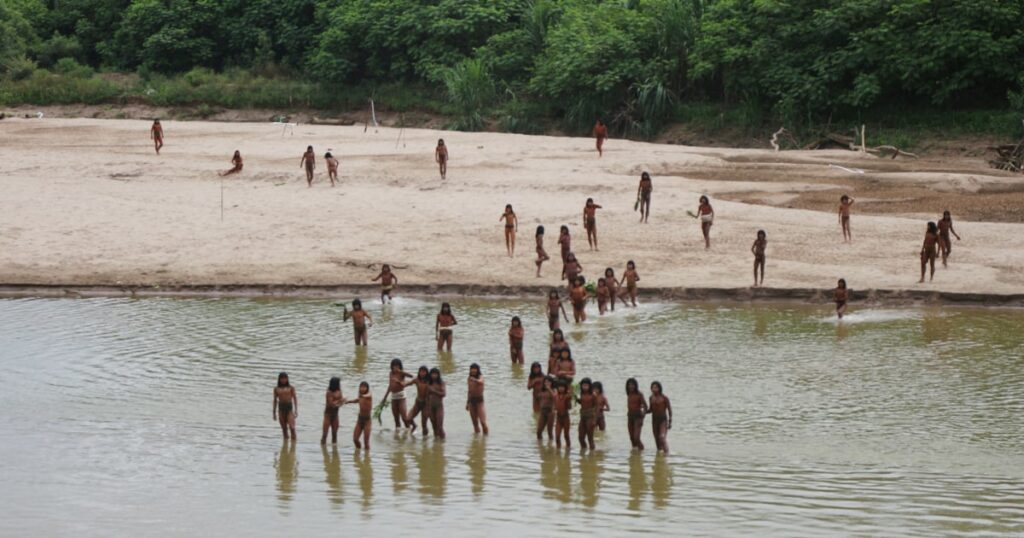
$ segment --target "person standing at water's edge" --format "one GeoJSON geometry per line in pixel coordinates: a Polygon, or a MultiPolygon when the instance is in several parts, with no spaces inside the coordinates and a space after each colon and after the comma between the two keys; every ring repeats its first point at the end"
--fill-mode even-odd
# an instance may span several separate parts
{"type": "Polygon", "coordinates": [[[343,304],[343,322],[347,321],[350,317],[353,322],[355,346],[366,346],[368,343],[368,337],[367,328],[373,324],[373,320],[369,313],[362,309],[361,300],[356,299],[352,301],[353,310],[350,313],[343,304]]]}
{"type": "Polygon", "coordinates": [[[440,351],[446,346],[446,351],[451,352],[453,340],[453,327],[457,325],[457,321],[451,311],[450,304],[446,302],[442,304],[440,313],[436,316],[435,331],[435,335],[437,343],[437,350],[440,351]]]}
{"type": "Polygon", "coordinates": [[[599,250],[598,245],[596,225],[596,210],[603,207],[593,202],[593,198],[588,198],[583,209],[583,223],[587,232],[588,242],[590,249],[595,251],[599,250]]]}
{"type": "Polygon", "coordinates": [[[603,123],[601,119],[597,119],[593,128],[592,133],[596,141],[596,148],[599,154],[599,157],[603,156],[603,145],[608,136],[608,131],[607,126],[603,123]]]}
{"type": "Polygon", "coordinates": [[[381,280],[381,304],[392,301],[392,291],[398,284],[398,277],[393,273],[389,264],[383,264],[380,273],[371,280],[375,282],[375,281],[381,280]]]}
{"type": "Polygon", "coordinates": [[[586,312],[585,308],[587,303],[588,293],[585,287],[585,281],[583,276],[576,276],[569,294],[572,303],[574,314],[574,321],[578,324],[586,321],[586,312]]]}
{"type": "Polygon", "coordinates": [[[154,143],[155,150],[158,156],[163,145],[163,139],[164,135],[162,126],[159,119],[155,119],[151,127],[150,135],[154,143]]]}
{"type": "Polygon", "coordinates": [[[480,367],[477,363],[473,363],[470,367],[469,375],[467,379],[467,402],[466,409],[469,413],[475,434],[483,433],[485,435],[489,435],[489,430],[486,419],[486,410],[484,402],[484,379],[482,375],[480,367]]]}
{"type": "Polygon", "coordinates": [[[652,417],[652,427],[657,449],[657,450],[668,454],[667,434],[671,427],[672,415],[671,404],[669,400],[663,393],[661,382],[655,381],[651,383],[651,394],[649,398],[649,406],[648,411],[652,417]]]}
{"type": "MultiPolygon", "coordinates": [[[[511,204],[506,204],[504,212],[498,220],[505,222],[504,229],[504,233],[507,253],[509,257],[513,257],[515,248],[515,237],[518,230],[518,220],[511,204]]],[[[539,272],[539,263],[538,270],[539,272]]]]}
{"type": "Polygon", "coordinates": [[[292,440],[296,440],[296,433],[295,420],[297,416],[298,408],[297,397],[295,389],[290,384],[287,372],[281,372],[278,377],[277,385],[274,389],[273,394],[273,416],[274,420],[279,422],[284,439],[289,439],[289,434],[292,440]]]}
{"type": "Polygon", "coordinates": [[[620,282],[619,281],[620,298],[625,305],[626,299],[628,297],[633,307],[637,306],[636,300],[637,296],[637,283],[640,279],[633,260],[628,260],[626,269],[620,282]]]}
{"type": "Polygon", "coordinates": [[[308,146],[300,161],[300,168],[305,168],[307,182],[307,186],[310,187],[313,181],[315,166],[315,154],[312,146],[308,146]]]}
{"type": "Polygon", "coordinates": [[[332,444],[337,444],[337,434],[339,427],[339,409],[343,405],[344,399],[340,387],[340,378],[336,377],[331,377],[325,397],[325,406],[322,435],[320,443],[322,445],[326,444],[328,430],[331,430],[331,440],[332,444]]]}
{"type": "Polygon", "coordinates": [[[836,311],[838,319],[842,319],[846,312],[849,293],[845,279],[840,278],[837,283],[837,287],[833,291],[833,299],[836,305],[836,311]]]}
{"type": "Polygon", "coordinates": [[[763,229],[757,232],[756,238],[750,250],[754,256],[754,263],[753,267],[754,277],[754,286],[757,287],[763,285],[765,262],[767,240],[766,239],[766,233],[763,229]],[[760,282],[758,278],[758,272],[760,268],[760,282]]]}
{"type": "Polygon", "coordinates": [[[920,254],[921,262],[921,277],[918,283],[924,283],[926,267],[930,265],[930,272],[929,281],[933,280],[935,269],[935,263],[937,255],[937,249],[939,242],[939,233],[938,228],[935,222],[928,222],[925,236],[920,254]]]}
{"type": "Polygon", "coordinates": [[[357,398],[346,401],[346,403],[359,405],[357,421],[353,431],[353,442],[357,449],[361,449],[365,447],[366,451],[370,449],[370,445],[369,440],[372,427],[372,419],[371,421],[373,407],[372,398],[369,385],[365,380],[359,384],[359,394],[357,398]],[[360,441],[360,435],[363,439],[362,444],[360,441]]]}
{"type": "Polygon", "coordinates": [[[638,188],[637,196],[638,202],[638,207],[641,213],[640,222],[644,223],[648,222],[650,211],[651,196],[653,189],[652,181],[649,173],[645,171],[642,173],[638,188]]]}
{"type": "Polygon", "coordinates": [[[644,418],[648,411],[648,405],[638,387],[638,381],[634,378],[629,378],[626,382],[625,389],[627,397],[627,427],[632,447],[638,450],[643,450],[644,446],[641,440],[641,434],[644,418]]]}
{"type": "Polygon", "coordinates": [[[435,151],[435,161],[439,166],[439,170],[442,180],[446,179],[447,165],[449,158],[448,150],[443,139],[439,139],[435,151]]]}

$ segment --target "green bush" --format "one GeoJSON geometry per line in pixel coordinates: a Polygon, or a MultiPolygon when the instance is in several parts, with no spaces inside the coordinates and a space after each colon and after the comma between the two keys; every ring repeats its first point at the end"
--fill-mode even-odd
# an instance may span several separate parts
{"type": "Polygon", "coordinates": [[[66,59],[81,60],[84,56],[82,48],[77,39],[73,36],[63,36],[55,31],[51,38],[39,44],[34,51],[34,55],[40,65],[44,67],[50,67],[55,65],[60,59],[66,59]]]}
{"type": "Polygon", "coordinates": [[[16,81],[25,79],[32,75],[38,67],[35,61],[30,59],[23,55],[19,55],[8,59],[2,63],[0,63],[0,67],[7,79],[16,81]]]}

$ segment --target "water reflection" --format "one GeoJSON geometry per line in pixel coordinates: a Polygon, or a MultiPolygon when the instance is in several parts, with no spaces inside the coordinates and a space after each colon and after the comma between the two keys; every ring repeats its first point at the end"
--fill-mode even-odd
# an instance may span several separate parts
{"type": "Polygon", "coordinates": [[[545,488],[544,497],[558,500],[564,503],[572,501],[572,492],[571,479],[572,467],[568,450],[547,446],[541,446],[539,452],[541,467],[541,484],[545,488]]]}
{"type": "Polygon", "coordinates": [[[437,354],[438,367],[442,374],[447,375],[454,373],[456,370],[456,363],[453,352],[442,351],[438,351],[437,354]]]}
{"type": "Polygon", "coordinates": [[[327,487],[327,495],[330,502],[335,505],[342,505],[344,501],[341,485],[341,472],[340,459],[337,445],[331,445],[330,449],[325,445],[321,445],[324,469],[326,478],[325,479],[327,487]]]}
{"type": "Polygon", "coordinates": [[[356,373],[361,375],[365,374],[368,358],[368,348],[365,346],[357,346],[355,349],[352,364],[352,368],[356,373]]]}
{"type": "Polygon", "coordinates": [[[373,491],[373,468],[368,449],[354,455],[354,461],[359,481],[360,488],[362,492],[363,500],[362,507],[365,514],[369,515],[372,507],[373,491]]]}
{"type": "Polygon", "coordinates": [[[485,484],[486,466],[486,437],[476,436],[470,443],[467,450],[467,460],[472,488],[473,495],[479,495],[483,493],[485,484]]]}
{"type": "Polygon", "coordinates": [[[276,455],[274,465],[276,473],[276,482],[278,493],[279,504],[282,509],[287,509],[290,502],[293,498],[296,490],[296,485],[298,478],[298,472],[296,456],[296,442],[284,440],[276,455]]]}
{"type": "Polygon", "coordinates": [[[390,452],[391,470],[391,475],[394,493],[397,494],[404,492],[408,487],[408,468],[405,451],[401,448],[396,447],[390,452]]]}
{"type": "Polygon", "coordinates": [[[415,456],[419,474],[420,494],[428,502],[438,504],[442,501],[445,494],[446,484],[446,461],[444,453],[444,442],[435,441],[425,442],[421,451],[415,456]]]}
{"type": "Polygon", "coordinates": [[[658,453],[655,457],[652,470],[652,476],[650,486],[654,507],[659,508],[665,508],[669,506],[671,492],[673,484],[673,468],[668,460],[668,456],[662,453],[658,453]]]}
{"type": "Polygon", "coordinates": [[[925,314],[922,320],[922,337],[924,342],[928,344],[937,343],[941,343],[950,340],[954,322],[952,318],[944,315],[940,312],[934,311],[930,311],[925,314]]]}
{"type": "Polygon", "coordinates": [[[768,333],[768,323],[770,314],[761,308],[757,308],[754,312],[755,319],[754,322],[754,332],[755,336],[762,338],[768,333]]]}
{"type": "Polygon", "coordinates": [[[629,463],[629,476],[628,480],[629,492],[629,497],[628,508],[635,511],[640,509],[642,500],[649,488],[646,472],[642,455],[639,451],[635,451],[630,454],[629,463]]]}
{"type": "Polygon", "coordinates": [[[597,504],[600,486],[601,476],[604,470],[604,460],[605,456],[603,451],[596,451],[587,453],[581,455],[579,463],[580,485],[580,501],[585,507],[592,508],[597,504]]]}
{"type": "Polygon", "coordinates": [[[836,325],[836,332],[837,340],[841,342],[850,336],[850,326],[842,321],[839,321],[836,325]]]}

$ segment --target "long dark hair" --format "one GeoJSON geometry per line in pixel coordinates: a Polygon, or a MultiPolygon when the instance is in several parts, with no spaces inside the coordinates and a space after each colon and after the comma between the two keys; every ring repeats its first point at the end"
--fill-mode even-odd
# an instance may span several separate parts
{"type": "Polygon", "coordinates": [[[359,299],[354,299],[352,302],[353,310],[361,310],[362,308],[361,300],[359,299]]]}
{"type": "Polygon", "coordinates": [[[593,382],[592,387],[593,391],[602,393],[602,395],[604,391],[602,382],[598,381],[594,381],[596,382],[593,382]]]}
{"type": "Polygon", "coordinates": [[[579,383],[579,387],[582,394],[593,394],[593,383],[589,377],[584,377],[579,383]]]}
{"type": "Polygon", "coordinates": [[[368,394],[370,390],[370,386],[368,382],[366,381],[362,381],[359,386],[360,392],[363,387],[367,388],[367,392],[368,394]]]}
{"type": "Polygon", "coordinates": [[[289,378],[287,373],[283,371],[279,373],[278,378],[277,387],[281,388],[290,386],[289,378]],[[282,385],[282,378],[284,379],[284,383],[282,385]]]}
{"type": "Polygon", "coordinates": [[[638,381],[632,377],[626,380],[625,387],[625,391],[627,395],[634,393],[639,393],[639,388],[638,381]],[[632,385],[632,391],[630,390],[632,385]]]}
{"type": "Polygon", "coordinates": [[[470,374],[469,372],[470,377],[478,378],[482,376],[482,372],[478,363],[472,363],[469,368],[470,374]],[[472,374],[474,369],[476,369],[476,375],[472,374]]]}
{"type": "Polygon", "coordinates": [[[436,367],[429,370],[429,384],[439,384],[443,382],[440,370],[436,367]],[[437,375],[437,381],[434,380],[434,376],[435,372],[437,375]]]}
{"type": "Polygon", "coordinates": [[[423,382],[425,381],[429,382],[429,369],[424,365],[419,367],[417,374],[417,381],[423,382]]]}
{"type": "Polygon", "coordinates": [[[332,377],[329,382],[328,390],[332,392],[340,391],[340,377],[332,377]]]}
{"type": "Polygon", "coordinates": [[[838,279],[837,287],[842,288],[840,289],[845,289],[847,288],[847,284],[844,278],[839,278],[841,279],[838,279]]]}
{"type": "Polygon", "coordinates": [[[396,365],[397,367],[398,365],[399,370],[403,370],[403,364],[401,360],[397,358],[394,358],[390,363],[390,367],[392,371],[396,365]]]}
{"type": "Polygon", "coordinates": [[[662,385],[659,381],[653,381],[651,384],[652,393],[655,386],[659,390],[657,391],[658,395],[663,396],[664,396],[664,393],[662,385]]]}
{"type": "Polygon", "coordinates": [[[538,225],[537,229],[536,230],[536,236],[540,236],[545,234],[545,229],[543,225],[538,225]]]}
{"type": "Polygon", "coordinates": [[[647,171],[643,171],[641,175],[641,179],[644,179],[651,180],[650,174],[647,171]]]}
{"type": "Polygon", "coordinates": [[[556,342],[557,341],[565,342],[564,334],[562,330],[559,328],[560,329],[555,329],[552,334],[552,343],[556,342]],[[561,339],[557,340],[555,339],[555,336],[557,336],[561,339]]]}
{"type": "Polygon", "coordinates": [[[927,223],[927,232],[930,233],[936,234],[938,232],[937,223],[931,221],[927,223]]]}
{"type": "Polygon", "coordinates": [[[537,377],[544,377],[543,369],[539,362],[532,362],[528,379],[533,379],[537,377]]]}
{"type": "Polygon", "coordinates": [[[563,234],[569,234],[569,229],[567,225],[562,225],[560,229],[560,232],[563,234]]]}
{"type": "Polygon", "coordinates": [[[446,314],[450,316],[452,315],[451,310],[450,304],[446,302],[444,302],[443,304],[442,302],[440,313],[442,314],[446,314]]]}
{"type": "Polygon", "coordinates": [[[516,326],[517,322],[519,327],[522,327],[522,324],[521,320],[518,316],[514,316],[511,320],[511,326],[516,326]]]}

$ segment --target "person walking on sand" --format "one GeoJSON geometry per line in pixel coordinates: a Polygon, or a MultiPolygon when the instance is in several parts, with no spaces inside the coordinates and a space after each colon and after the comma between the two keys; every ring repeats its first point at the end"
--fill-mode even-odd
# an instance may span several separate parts
{"type": "Polygon", "coordinates": [[[563,265],[568,262],[568,257],[571,251],[571,237],[568,226],[562,225],[560,228],[560,233],[558,241],[557,241],[560,246],[563,265]]]}
{"type": "Polygon", "coordinates": [[[310,187],[313,181],[315,166],[315,154],[312,146],[308,146],[300,161],[300,168],[305,168],[307,182],[307,186],[310,187]]]}
{"type": "Polygon", "coordinates": [[[541,267],[544,261],[546,261],[550,259],[544,247],[544,234],[545,230],[543,225],[539,225],[536,230],[536,237],[535,235],[537,260],[535,262],[537,269],[536,277],[541,277],[541,267]]]}
{"type": "Polygon", "coordinates": [[[436,316],[435,331],[435,335],[437,343],[437,351],[442,351],[442,347],[446,346],[447,352],[451,352],[453,337],[453,327],[457,325],[457,321],[451,311],[450,304],[446,302],[442,304],[440,313],[436,316]]]}
{"type": "Polygon", "coordinates": [[[296,431],[295,420],[297,416],[298,409],[297,396],[295,389],[290,385],[288,374],[284,372],[279,373],[277,385],[274,389],[273,394],[273,419],[279,422],[282,432],[283,437],[287,440],[290,436],[293,441],[296,439],[296,431]]]}
{"type": "Polygon", "coordinates": [[[439,139],[435,151],[435,161],[439,166],[439,170],[442,180],[446,180],[447,164],[449,157],[448,149],[443,139],[439,139]]]}
{"type": "Polygon", "coordinates": [[[515,243],[515,237],[518,230],[518,220],[511,204],[507,204],[503,214],[499,217],[499,221],[505,221],[504,232],[507,253],[510,258],[514,257],[515,243]]]}
{"type": "Polygon", "coordinates": [[[849,291],[845,279],[840,278],[837,283],[837,287],[833,290],[833,300],[836,305],[836,311],[838,319],[842,319],[846,312],[847,308],[847,304],[849,297],[849,291]]]}
{"type": "Polygon", "coordinates": [[[383,264],[380,273],[371,280],[375,282],[375,281],[381,280],[381,303],[385,304],[393,301],[392,292],[398,284],[398,277],[393,273],[389,264],[383,264]]]}
{"type": "Polygon", "coordinates": [[[164,135],[162,126],[159,119],[155,119],[151,127],[150,135],[154,143],[155,150],[158,156],[163,145],[163,141],[164,135]]]}
{"type": "Polygon", "coordinates": [[[850,229],[850,209],[854,202],[854,199],[845,194],[841,196],[838,211],[839,222],[843,233],[844,242],[852,242],[852,233],[850,229]]]}
{"type": "Polygon", "coordinates": [[[710,249],[710,230],[714,220],[714,211],[707,196],[702,195],[699,200],[699,205],[696,217],[699,219],[703,236],[705,243],[705,249],[710,249]]]}
{"type": "Polygon", "coordinates": [[[641,214],[640,222],[647,223],[650,211],[651,195],[653,188],[651,177],[647,171],[642,173],[637,192],[637,204],[641,214]]]}
{"type": "Polygon", "coordinates": [[[598,117],[593,128],[592,133],[596,141],[596,148],[599,154],[599,159],[603,154],[603,145],[608,136],[608,130],[606,125],[598,117]]]}
{"type": "Polygon", "coordinates": [[[466,408],[470,415],[475,434],[489,435],[489,430],[486,419],[486,410],[484,402],[484,379],[482,375],[480,367],[477,363],[473,363],[470,367],[469,375],[467,379],[468,388],[467,391],[467,403],[466,408]]]}
{"type": "Polygon", "coordinates": [[[243,160],[240,154],[240,150],[235,150],[234,154],[231,160],[233,167],[226,171],[220,172],[219,175],[223,177],[224,176],[230,175],[241,172],[243,168],[243,160]]]}
{"type": "Polygon", "coordinates": [[[760,229],[757,233],[756,238],[750,250],[754,256],[754,263],[753,267],[754,277],[754,288],[763,285],[765,263],[766,247],[767,242],[766,237],[766,232],[760,229]],[[760,282],[758,278],[758,271],[760,268],[760,282]]]}
{"type": "Polygon", "coordinates": [[[372,317],[362,307],[360,298],[352,301],[353,310],[350,313],[343,304],[343,322],[347,322],[350,317],[353,321],[355,346],[367,346],[368,342],[367,327],[373,325],[372,317]]]}
{"type": "Polygon", "coordinates": [[[331,187],[334,187],[336,182],[339,182],[337,173],[339,165],[339,161],[333,156],[331,152],[327,152],[324,157],[327,167],[331,187]]]}
{"type": "Polygon", "coordinates": [[[588,242],[590,249],[595,251],[599,250],[598,246],[596,226],[596,210],[603,207],[595,203],[593,198],[588,198],[583,209],[583,223],[587,233],[588,242]]]}
{"type": "Polygon", "coordinates": [[[325,397],[325,406],[322,435],[320,443],[322,445],[326,444],[328,430],[331,430],[331,439],[332,444],[337,444],[337,434],[339,427],[339,409],[343,405],[344,399],[340,387],[340,378],[336,377],[331,377],[325,397]]]}
{"type": "Polygon", "coordinates": [[[941,219],[937,223],[939,234],[939,246],[941,253],[943,267],[947,267],[947,259],[951,253],[952,245],[950,235],[951,233],[959,241],[960,237],[953,228],[953,220],[952,222],[950,211],[945,210],[941,219]]]}
{"type": "Polygon", "coordinates": [[[351,404],[358,404],[359,406],[357,421],[353,431],[353,442],[357,449],[363,449],[370,450],[370,444],[369,440],[372,427],[372,419],[373,404],[372,396],[368,382],[364,381],[359,384],[359,394],[357,398],[348,400],[344,403],[351,404]],[[363,439],[362,444],[360,441],[360,435],[363,439]]]}
{"type": "Polygon", "coordinates": [[[938,228],[935,222],[928,222],[925,236],[920,254],[921,264],[921,277],[918,283],[924,283],[926,267],[930,265],[930,272],[929,281],[933,281],[935,270],[935,263],[937,255],[937,249],[939,242],[939,233],[938,228]]]}

